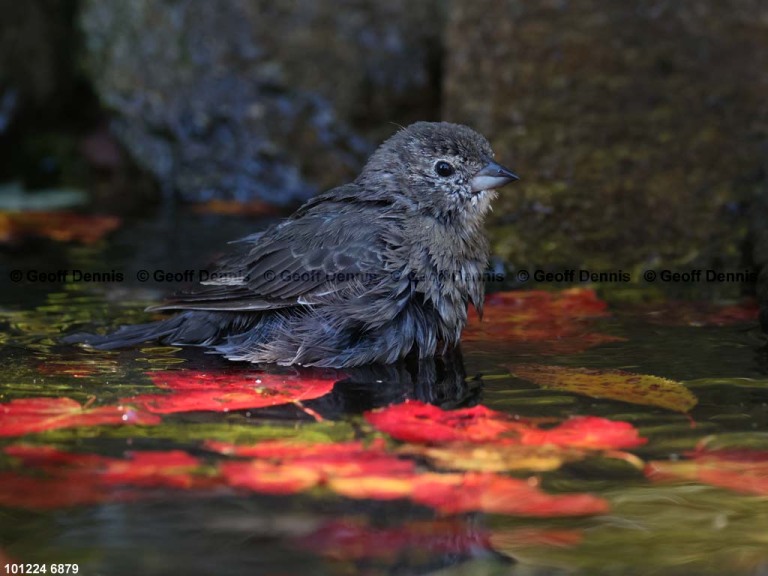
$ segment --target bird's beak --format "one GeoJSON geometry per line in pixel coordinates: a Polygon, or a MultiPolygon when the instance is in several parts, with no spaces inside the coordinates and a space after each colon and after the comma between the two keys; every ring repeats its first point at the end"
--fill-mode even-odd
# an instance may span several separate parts
{"type": "Polygon", "coordinates": [[[469,183],[474,194],[483,191],[498,188],[520,178],[510,170],[490,160],[489,163],[474,175],[469,183]]]}

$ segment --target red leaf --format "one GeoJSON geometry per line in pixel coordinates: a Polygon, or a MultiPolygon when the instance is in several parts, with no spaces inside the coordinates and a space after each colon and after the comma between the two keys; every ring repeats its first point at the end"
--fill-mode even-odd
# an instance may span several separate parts
{"type": "Polygon", "coordinates": [[[229,371],[222,373],[209,373],[196,371],[180,370],[181,371],[151,372],[150,377],[158,387],[172,391],[166,394],[147,394],[135,396],[126,401],[142,405],[148,411],[160,414],[193,411],[213,411],[226,412],[231,410],[252,409],[308,400],[320,397],[330,392],[335,384],[336,379],[322,379],[297,376],[280,376],[251,371],[229,371]]]}
{"type": "Polygon", "coordinates": [[[557,292],[537,291],[515,291],[492,294],[486,299],[484,321],[480,322],[474,310],[470,310],[470,321],[462,336],[465,342],[482,341],[501,341],[507,343],[514,343],[517,349],[533,350],[540,354],[555,354],[576,353],[603,343],[619,341],[624,339],[610,335],[592,332],[589,327],[592,320],[608,316],[607,304],[599,299],[593,290],[584,288],[574,288],[557,292]]]}
{"type": "Polygon", "coordinates": [[[16,436],[56,429],[87,426],[136,424],[137,425],[154,425],[160,423],[160,418],[128,406],[105,406],[86,408],[70,398],[59,398],[39,397],[19,399],[0,405],[0,413],[3,417],[0,423],[0,436],[16,436]]]}
{"type": "Polygon", "coordinates": [[[483,442],[496,440],[504,433],[520,430],[526,425],[512,420],[503,413],[493,411],[483,406],[451,411],[446,411],[432,405],[417,401],[408,400],[403,403],[365,413],[366,420],[376,428],[399,440],[420,443],[441,443],[457,441],[483,442]]]}
{"type": "Polygon", "coordinates": [[[516,443],[533,446],[551,444],[563,447],[597,450],[635,447],[645,443],[646,439],[639,437],[637,430],[630,423],[613,421],[596,417],[574,417],[559,425],[549,429],[540,429],[525,421],[511,420],[509,416],[482,406],[451,411],[445,411],[432,405],[410,400],[403,403],[365,413],[366,420],[378,429],[401,441],[431,444],[444,444],[456,442],[489,443],[516,443]]]}
{"type": "Polygon", "coordinates": [[[527,428],[522,430],[520,440],[522,444],[535,445],[552,444],[563,447],[602,450],[637,447],[646,443],[647,439],[640,437],[636,428],[627,422],[609,420],[597,417],[574,417],[555,427],[550,429],[527,428]]]}

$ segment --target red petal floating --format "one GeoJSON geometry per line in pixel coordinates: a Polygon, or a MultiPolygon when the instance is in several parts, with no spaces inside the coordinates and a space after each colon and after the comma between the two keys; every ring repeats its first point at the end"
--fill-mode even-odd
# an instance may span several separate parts
{"type": "Polygon", "coordinates": [[[623,340],[623,338],[592,332],[589,328],[590,320],[608,316],[607,304],[599,299],[593,290],[584,288],[574,288],[557,292],[537,291],[516,291],[491,294],[485,301],[485,320],[480,323],[474,310],[470,310],[470,321],[462,336],[463,341],[490,341],[513,342],[517,348],[533,349],[540,354],[555,354],[576,353],[600,344],[623,340]]]}
{"type": "Polygon", "coordinates": [[[153,372],[149,374],[156,386],[173,392],[165,394],[151,394],[139,395],[126,400],[143,406],[150,412],[161,414],[192,411],[213,411],[224,412],[232,410],[253,409],[313,399],[329,393],[335,384],[336,379],[322,379],[291,376],[279,376],[250,371],[246,372],[230,372],[214,374],[204,372],[180,370],[181,371],[153,372]]]}
{"type": "Polygon", "coordinates": [[[40,397],[19,399],[0,405],[0,436],[16,436],[56,429],[87,426],[136,424],[137,425],[154,425],[160,423],[160,418],[129,406],[105,406],[85,408],[73,399],[63,397],[59,398],[40,397]]]}

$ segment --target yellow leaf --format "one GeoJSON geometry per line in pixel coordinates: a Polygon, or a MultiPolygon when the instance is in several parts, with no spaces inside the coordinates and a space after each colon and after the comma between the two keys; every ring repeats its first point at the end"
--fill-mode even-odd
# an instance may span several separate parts
{"type": "Polygon", "coordinates": [[[697,397],[681,383],[671,380],[650,375],[639,374],[618,370],[606,370],[526,364],[508,366],[514,376],[533,382],[543,388],[561,390],[591,397],[622,401],[630,403],[654,406],[680,412],[689,412],[697,403],[697,397]]]}

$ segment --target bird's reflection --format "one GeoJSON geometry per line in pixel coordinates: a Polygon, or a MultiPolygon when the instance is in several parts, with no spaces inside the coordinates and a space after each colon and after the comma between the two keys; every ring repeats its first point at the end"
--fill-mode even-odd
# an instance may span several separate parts
{"type": "Polygon", "coordinates": [[[327,418],[337,418],[412,399],[436,405],[446,409],[476,404],[481,384],[478,379],[467,379],[461,352],[457,349],[448,355],[425,359],[412,358],[398,364],[386,365],[375,365],[346,369],[330,394],[315,401],[311,407],[327,418]]]}
{"type": "MultiPolygon", "coordinates": [[[[230,411],[246,413],[257,419],[304,420],[319,416],[328,420],[337,420],[370,410],[410,400],[416,400],[449,409],[474,405],[478,403],[482,383],[479,377],[467,378],[460,348],[445,355],[426,359],[408,358],[396,364],[367,366],[339,369],[288,367],[233,362],[193,349],[176,350],[173,358],[181,361],[168,370],[170,374],[191,373],[193,378],[203,374],[212,378],[226,376],[222,382],[223,387],[239,381],[238,377],[249,379],[260,373],[302,380],[322,380],[334,383],[330,392],[318,398],[265,407],[230,411]]],[[[127,350],[116,353],[127,358],[124,363],[117,358],[118,365],[130,365],[129,359],[136,351],[127,350]]],[[[217,413],[209,413],[210,420],[215,420],[217,413]]],[[[152,371],[156,379],[160,372],[152,371]]]]}

